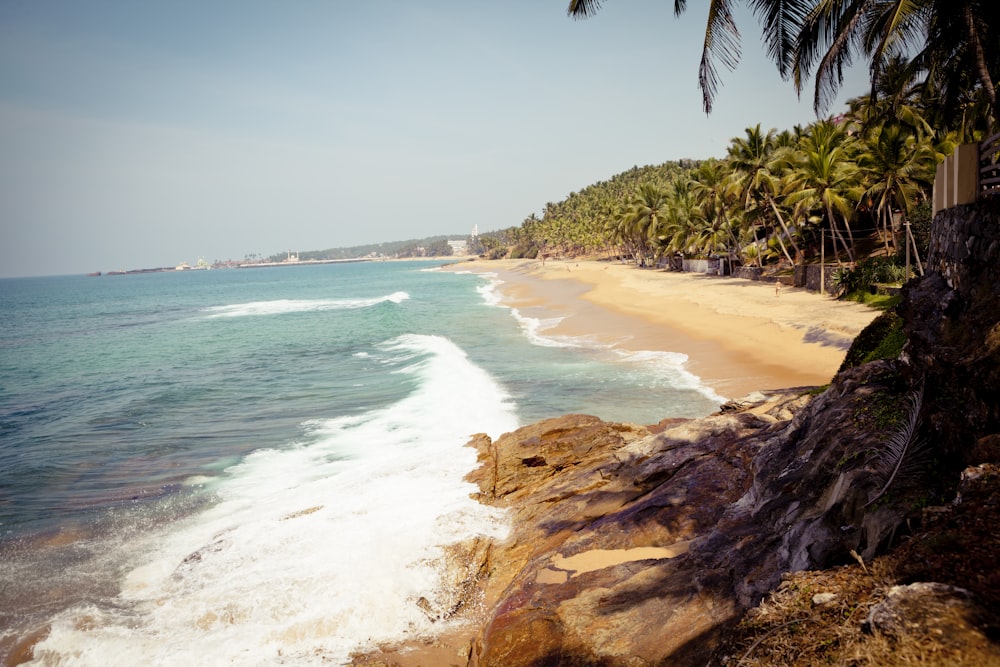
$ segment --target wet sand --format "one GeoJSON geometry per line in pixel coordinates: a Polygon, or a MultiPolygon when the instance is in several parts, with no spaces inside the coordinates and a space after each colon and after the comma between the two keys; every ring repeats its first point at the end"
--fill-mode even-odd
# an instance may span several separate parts
{"type": "Polygon", "coordinates": [[[558,325],[545,334],[589,337],[622,349],[680,352],[688,356],[687,369],[722,396],[734,398],[759,390],[827,384],[834,375],[853,339],[879,312],[853,302],[843,302],[800,289],[733,278],[647,269],[605,261],[555,261],[513,260],[461,262],[446,269],[498,274],[505,304],[519,309],[527,317],[562,318],[558,325]]]}

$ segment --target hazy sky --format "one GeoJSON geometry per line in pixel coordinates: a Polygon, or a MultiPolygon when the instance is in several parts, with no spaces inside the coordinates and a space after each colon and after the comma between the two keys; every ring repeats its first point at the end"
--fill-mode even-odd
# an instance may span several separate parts
{"type": "MultiPolygon", "coordinates": [[[[148,267],[359,244],[508,228],[568,194],[634,166],[723,155],[730,139],[755,123],[783,129],[815,120],[808,95],[801,103],[761,52],[759,27],[749,15],[741,18],[745,58],[736,73],[727,72],[711,118],[704,115],[696,78],[706,11],[698,1],[678,20],[668,0],[609,0],[596,17],[581,22],[566,17],[567,0],[459,1],[345,0],[148,2],[89,0],[1,0],[0,22],[0,276],[47,275],[148,267]]],[[[863,71],[854,76],[840,100],[864,92],[863,71]]]]}

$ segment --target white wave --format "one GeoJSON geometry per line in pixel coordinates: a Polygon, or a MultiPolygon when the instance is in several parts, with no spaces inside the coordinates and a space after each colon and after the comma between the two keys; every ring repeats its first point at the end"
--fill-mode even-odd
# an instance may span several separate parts
{"type": "Polygon", "coordinates": [[[686,367],[688,356],[682,353],[662,351],[637,351],[615,350],[616,354],[625,362],[653,369],[664,377],[672,387],[697,391],[713,402],[724,403],[728,399],[716,393],[714,389],[704,384],[698,376],[690,372],[686,367]]]}
{"type": "Polygon", "coordinates": [[[254,302],[208,307],[202,310],[211,318],[277,315],[292,313],[366,308],[387,302],[399,303],[410,298],[409,293],[399,291],[385,296],[366,298],[342,299],[321,299],[301,300],[285,299],[254,302]]]}
{"type": "Polygon", "coordinates": [[[549,335],[543,335],[545,331],[553,328],[559,324],[563,318],[557,317],[543,319],[526,317],[517,308],[511,308],[511,314],[519,324],[524,334],[532,344],[544,347],[582,347],[581,341],[573,337],[549,335]]]}
{"type": "Polygon", "coordinates": [[[532,344],[544,347],[563,348],[574,348],[599,351],[607,350],[613,352],[619,360],[649,368],[664,377],[672,387],[697,391],[712,401],[721,402],[728,400],[703,383],[700,378],[686,369],[687,356],[681,353],[665,351],[630,351],[617,348],[622,341],[601,341],[591,337],[545,334],[557,326],[564,318],[534,318],[525,316],[516,308],[503,304],[500,286],[504,283],[494,274],[482,274],[488,281],[476,288],[486,304],[509,309],[524,334],[532,344]]]}
{"type": "Polygon", "coordinates": [[[484,273],[480,275],[487,281],[476,288],[486,305],[508,309],[519,325],[523,333],[532,344],[544,347],[581,347],[581,344],[570,337],[549,335],[543,335],[544,332],[558,325],[564,318],[534,318],[523,315],[519,309],[504,304],[500,288],[503,282],[495,273],[484,273]]]}
{"type": "Polygon", "coordinates": [[[447,599],[440,569],[444,546],[477,535],[504,536],[504,514],[470,499],[474,487],[462,478],[476,465],[476,451],[464,446],[472,433],[486,431],[495,436],[518,426],[507,395],[486,372],[469,361],[463,351],[443,337],[405,335],[383,346],[387,353],[413,357],[405,371],[418,379],[418,389],[392,407],[357,416],[310,421],[307,441],[285,450],[265,449],[248,456],[215,487],[220,500],[212,508],[162,536],[144,563],[127,574],[117,601],[107,609],[75,608],[54,619],[49,636],[37,645],[35,654],[44,664],[121,665],[148,664],[343,664],[354,650],[443,630],[423,613],[416,602],[424,597],[432,606],[447,599]]]}
{"type": "Polygon", "coordinates": [[[496,273],[488,272],[479,274],[486,282],[481,284],[476,287],[477,292],[481,295],[485,303],[490,306],[507,307],[502,304],[502,296],[499,291],[499,288],[503,283],[496,273]]]}

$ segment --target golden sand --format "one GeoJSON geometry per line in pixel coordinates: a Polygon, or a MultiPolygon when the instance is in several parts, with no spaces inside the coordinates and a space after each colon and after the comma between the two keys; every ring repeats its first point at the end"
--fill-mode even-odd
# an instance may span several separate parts
{"type": "Polygon", "coordinates": [[[854,337],[879,313],[871,308],[786,286],[776,291],[774,284],[700,274],[668,272],[603,261],[588,261],[482,260],[450,265],[450,270],[496,273],[503,282],[501,289],[505,304],[518,308],[526,317],[562,317],[560,323],[546,333],[570,336],[587,336],[622,349],[679,352],[688,356],[687,369],[720,394],[732,398],[760,390],[827,384],[835,373],[854,337]]]}

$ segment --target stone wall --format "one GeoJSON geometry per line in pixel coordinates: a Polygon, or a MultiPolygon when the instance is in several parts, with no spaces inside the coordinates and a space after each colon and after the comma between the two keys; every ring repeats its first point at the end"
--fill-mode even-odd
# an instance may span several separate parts
{"type": "Polygon", "coordinates": [[[828,294],[836,293],[836,289],[833,283],[833,276],[839,268],[834,264],[827,264],[822,267],[822,271],[820,265],[796,265],[794,271],[794,285],[797,287],[803,287],[809,291],[820,292],[820,278],[822,272],[824,275],[824,282],[823,289],[828,294]]]}
{"type": "Polygon", "coordinates": [[[708,259],[682,259],[682,270],[686,272],[699,273],[714,275],[719,275],[720,260],[717,258],[712,258],[708,259]]]}
{"type": "Polygon", "coordinates": [[[914,383],[926,385],[925,411],[930,433],[929,437],[944,462],[953,467],[975,463],[975,441],[987,436],[1000,435],[1000,199],[988,198],[973,204],[946,209],[934,216],[926,277],[921,280],[912,280],[904,286],[900,313],[906,323],[907,342],[902,354],[914,383]]]}
{"type": "Polygon", "coordinates": [[[738,278],[757,281],[761,280],[762,270],[760,267],[750,266],[735,267],[733,271],[733,276],[738,278]]]}
{"type": "Polygon", "coordinates": [[[994,286],[1000,284],[1000,197],[990,197],[972,205],[953,207],[940,212],[934,217],[928,261],[928,271],[937,273],[944,277],[949,286],[961,292],[969,290],[972,286],[968,282],[974,277],[977,282],[986,281],[994,286]]]}

